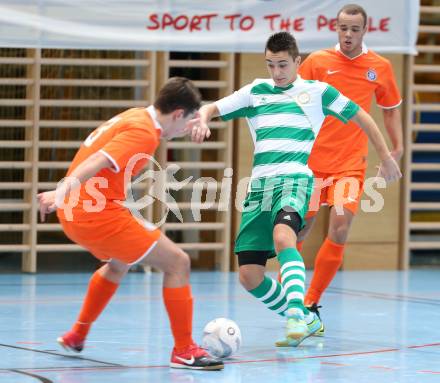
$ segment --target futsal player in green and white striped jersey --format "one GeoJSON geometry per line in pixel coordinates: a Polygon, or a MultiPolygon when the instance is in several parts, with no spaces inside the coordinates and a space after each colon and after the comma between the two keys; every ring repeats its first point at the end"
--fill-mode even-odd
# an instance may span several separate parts
{"type": "Polygon", "coordinates": [[[252,174],[248,193],[244,202],[240,228],[235,245],[235,252],[238,256],[240,283],[254,296],[265,304],[268,309],[287,318],[286,339],[276,344],[282,346],[296,346],[304,339],[320,329],[322,324],[316,314],[308,311],[304,306],[305,272],[304,262],[296,247],[297,234],[305,223],[304,218],[313,189],[313,174],[306,164],[314,142],[326,116],[332,115],[344,122],[353,120],[367,133],[381,160],[381,174],[387,182],[397,180],[401,175],[398,165],[392,158],[382,135],[374,122],[366,112],[327,83],[304,80],[296,73],[301,61],[295,39],[290,33],[280,32],[271,36],[266,43],[265,56],[270,79],[257,79],[232,94],[213,103],[205,105],[200,109],[200,123],[192,129],[193,141],[201,142],[210,135],[208,123],[212,117],[219,116],[224,120],[242,117],[246,118],[255,146],[252,174]],[[281,284],[265,275],[265,266],[268,258],[278,257],[281,269],[281,284]]]}

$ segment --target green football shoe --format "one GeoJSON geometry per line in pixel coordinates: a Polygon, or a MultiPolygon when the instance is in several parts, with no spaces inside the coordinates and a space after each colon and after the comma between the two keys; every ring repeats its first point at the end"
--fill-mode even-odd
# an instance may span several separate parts
{"type": "Polygon", "coordinates": [[[305,339],[313,335],[318,336],[322,336],[324,335],[315,335],[322,330],[322,334],[324,333],[324,327],[317,312],[309,310],[313,315],[310,321],[307,324],[304,318],[292,317],[288,318],[286,333],[286,338],[275,342],[276,347],[296,347],[305,339]]]}

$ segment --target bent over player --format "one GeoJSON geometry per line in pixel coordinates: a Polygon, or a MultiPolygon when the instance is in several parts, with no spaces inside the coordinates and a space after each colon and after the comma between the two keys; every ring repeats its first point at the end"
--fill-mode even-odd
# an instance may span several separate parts
{"type": "Polygon", "coordinates": [[[147,161],[145,157],[154,154],[161,138],[168,139],[185,135],[197,119],[195,115],[201,101],[200,93],[188,79],[175,77],[169,80],[160,91],[154,104],[146,108],[133,108],[119,114],[93,131],[79,149],[68,171],[67,176],[54,191],[45,192],[38,195],[41,219],[58,207],[57,214],[66,236],[88,250],[97,258],[107,263],[93,274],[78,318],[71,329],[57,340],[67,349],[79,352],[83,349],[86,337],[93,323],[108,304],[132,264],[141,262],[163,271],[163,298],[170,322],[174,341],[174,348],[172,352],[170,366],[176,368],[218,370],[223,368],[223,363],[211,357],[192,340],[193,300],[189,283],[190,257],[156,228],[135,218],[130,211],[119,202],[126,199],[127,180],[140,171],[147,161]],[[97,191],[105,197],[105,206],[100,210],[86,208],[95,197],[97,191]],[[63,206],[64,201],[79,192],[78,203],[68,211],[63,206]],[[132,174],[125,174],[131,165],[131,160],[140,155],[145,158],[135,163],[132,174]]]}

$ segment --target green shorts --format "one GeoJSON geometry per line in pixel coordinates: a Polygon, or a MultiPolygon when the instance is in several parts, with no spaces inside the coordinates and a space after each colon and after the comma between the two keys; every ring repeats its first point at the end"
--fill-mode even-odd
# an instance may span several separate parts
{"type": "Polygon", "coordinates": [[[309,201],[313,191],[313,177],[304,175],[298,176],[283,177],[279,185],[272,189],[260,190],[251,190],[247,195],[243,203],[243,209],[240,227],[235,244],[235,253],[246,251],[267,251],[275,254],[274,250],[273,233],[274,224],[277,214],[286,207],[298,213],[302,222],[302,228],[305,224],[305,215],[308,209],[309,201]]]}

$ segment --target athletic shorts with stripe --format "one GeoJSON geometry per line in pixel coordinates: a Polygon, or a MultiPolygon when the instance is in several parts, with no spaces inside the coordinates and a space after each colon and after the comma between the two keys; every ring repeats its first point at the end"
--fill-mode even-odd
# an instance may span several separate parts
{"type": "Polygon", "coordinates": [[[276,187],[271,190],[265,189],[258,191],[249,191],[243,204],[243,209],[240,227],[235,244],[235,253],[246,251],[268,251],[275,255],[273,236],[274,223],[278,213],[283,209],[287,211],[296,211],[302,220],[302,228],[305,223],[304,217],[308,209],[309,202],[313,191],[313,177],[305,176],[292,176],[290,177],[282,177],[281,187],[276,187]]]}
{"type": "Polygon", "coordinates": [[[125,212],[119,212],[109,219],[108,214],[105,220],[84,221],[80,222],[60,220],[62,226],[65,233],[71,240],[85,248],[97,258],[104,262],[113,259],[118,260],[126,264],[133,264],[138,262],[148,255],[158,241],[160,234],[160,230],[153,225],[146,222],[142,222],[133,217],[128,210],[125,212]]]}
{"type": "Polygon", "coordinates": [[[330,207],[342,208],[349,210],[351,213],[356,214],[361,196],[363,192],[366,169],[350,170],[337,173],[332,173],[314,172],[315,178],[315,187],[309,205],[309,210],[306,217],[313,217],[318,213],[320,206],[327,205],[330,207]]]}

